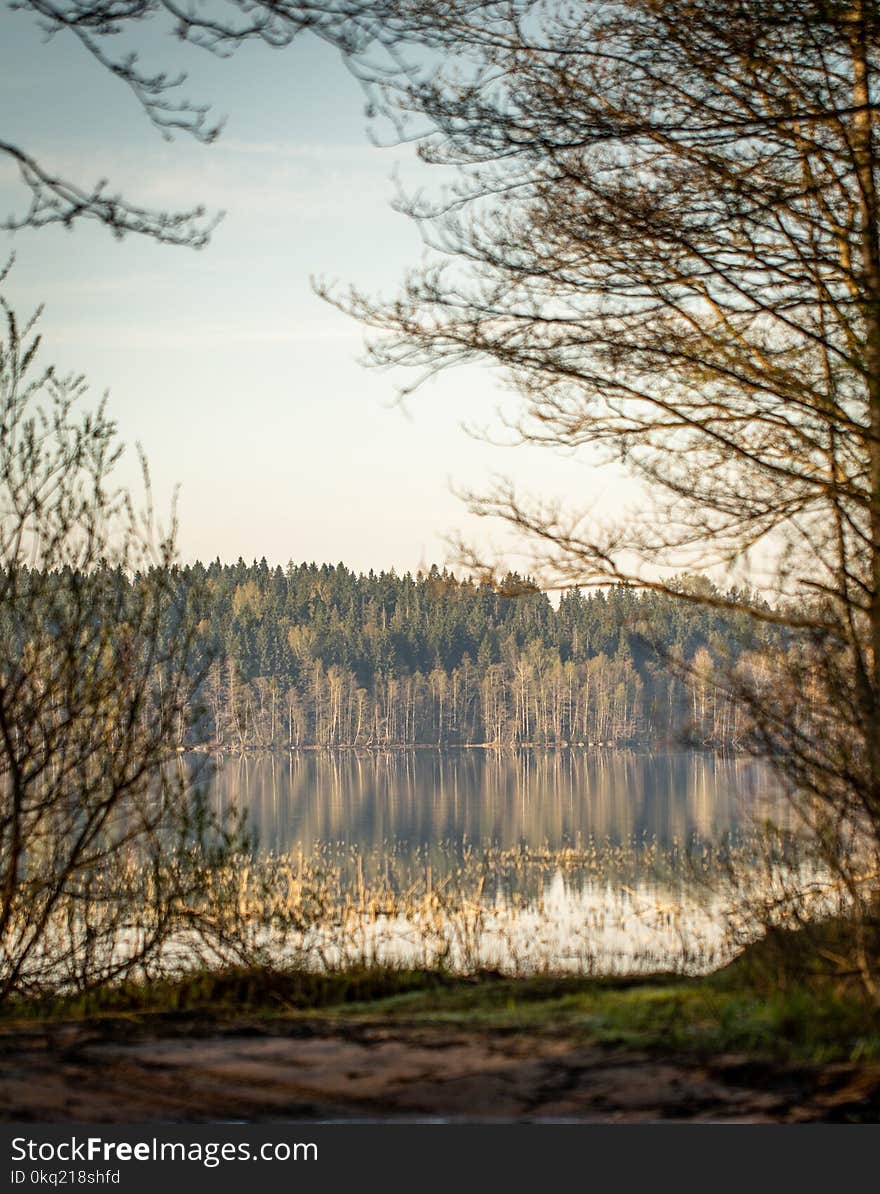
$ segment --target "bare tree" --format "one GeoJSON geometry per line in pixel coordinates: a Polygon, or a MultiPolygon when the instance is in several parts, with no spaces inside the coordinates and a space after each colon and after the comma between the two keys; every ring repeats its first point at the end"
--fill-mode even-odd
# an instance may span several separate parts
{"type": "Polygon", "coordinates": [[[718,0],[587,0],[579,4],[461,2],[413,5],[410,33],[438,52],[386,87],[386,109],[402,130],[413,129],[424,159],[459,178],[435,203],[421,195],[400,201],[435,253],[430,265],[411,274],[393,303],[334,292],[335,301],[381,332],[370,353],[378,364],[417,367],[421,376],[467,361],[500,365],[523,403],[513,429],[523,441],[579,449],[625,464],[656,496],[651,511],[615,525],[592,527],[583,512],[524,502],[509,482],[471,500],[476,513],[497,515],[526,536],[538,576],[548,588],[613,583],[648,586],[696,603],[710,600],[780,627],[771,662],[714,670],[713,679],[752,712],[752,747],[775,762],[825,852],[836,859],[858,839],[870,846],[846,871],[855,903],[872,919],[880,848],[880,239],[878,109],[880,8],[863,0],[718,0]],[[712,595],[658,579],[674,569],[728,567],[747,577],[754,555],[769,561],[760,600],[743,589],[712,595]]]}
{"type": "Polygon", "coordinates": [[[86,389],[82,380],[36,370],[37,337],[4,305],[5,335],[0,346],[0,995],[87,986],[118,977],[148,963],[193,914],[211,856],[220,859],[224,841],[174,758],[197,679],[189,665],[194,626],[193,596],[174,571],[174,525],[164,534],[155,529],[149,505],[141,512],[128,493],[115,487],[111,475],[121,449],[103,404],[94,413],[78,414],[75,407],[86,389]]]}
{"type": "MultiPolygon", "coordinates": [[[[11,8],[31,15],[47,37],[65,36],[73,47],[91,57],[97,69],[110,73],[123,87],[165,140],[184,134],[206,144],[217,139],[223,122],[212,117],[210,104],[186,97],[186,72],[146,66],[139,52],[145,29],[163,31],[172,42],[227,58],[246,42],[258,41],[269,48],[283,49],[305,31],[337,47],[354,72],[365,77],[384,73],[394,61],[398,33],[392,20],[395,4],[374,5],[368,0],[225,0],[209,7],[166,0],[14,0],[11,8]],[[367,64],[373,47],[385,66],[367,64]]],[[[219,217],[208,216],[203,205],[175,213],[148,208],[110,189],[107,179],[85,184],[59,176],[16,140],[12,130],[0,139],[0,151],[15,163],[28,198],[21,211],[8,216],[0,226],[12,231],[58,223],[69,227],[83,220],[98,221],[119,237],[130,233],[147,236],[160,242],[200,248],[207,243],[219,217]]]]}

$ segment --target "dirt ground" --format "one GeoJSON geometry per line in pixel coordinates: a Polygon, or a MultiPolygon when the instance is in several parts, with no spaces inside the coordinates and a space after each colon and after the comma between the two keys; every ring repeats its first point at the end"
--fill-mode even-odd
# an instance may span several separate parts
{"type": "Polygon", "coordinates": [[[470,1032],[441,1026],[415,1027],[293,1021],[208,1023],[186,1016],[149,1026],[124,1020],[8,1026],[0,1030],[0,1120],[23,1122],[277,1121],[338,1119],[656,1121],[748,1122],[877,1121],[880,1117],[880,1066],[775,1067],[737,1056],[718,1057],[708,1062],[580,1042],[560,1036],[528,1036],[514,1032],[470,1032]]]}

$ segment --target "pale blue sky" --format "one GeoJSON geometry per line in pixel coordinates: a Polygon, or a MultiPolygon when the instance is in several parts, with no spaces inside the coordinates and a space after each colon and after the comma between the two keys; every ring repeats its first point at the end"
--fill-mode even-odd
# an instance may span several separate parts
{"type": "MultiPolygon", "coordinates": [[[[0,246],[17,254],[5,294],[21,311],[43,301],[44,362],[87,374],[95,401],[106,388],[124,440],[143,444],[161,507],[180,483],[181,550],[185,558],[345,561],[353,567],[410,569],[447,558],[444,536],[459,529],[479,542],[499,541],[501,532],[470,518],[449,487],[480,488],[493,473],[510,473],[525,490],[618,511],[626,490],[613,475],[546,451],[494,448],[469,438],[461,423],[492,424],[494,408],[507,399],[493,374],[478,368],[458,371],[428,386],[401,411],[392,406],[396,378],[361,366],[362,329],[311,293],[310,274],[391,293],[406,266],[418,262],[422,249],[414,226],[391,210],[394,168],[413,186],[426,180],[410,148],[375,149],[368,140],[361,93],[332,50],[309,38],[280,53],[250,46],[229,62],[179,50],[171,41],[143,40],[146,61],[165,67],[183,61],[192,78],[186,92],[229,117],[221,140],[206,148],[185,137],[164,143],[128,94],[66,35],[44,44],[29,17],[4,11],[0,56],[0,103],[5,114],[4,135],[37,155],[46,167],[87,184],[105,176],[131,199],[154,206],[185,208],[200,202],[228,213],[208,248],[199,253],[130,238],[118,243],[98,226],[21,232],[0,246]]],[[[10,167],[0,163],[0,212],[23,206],[25,199],[10,167]]]]}

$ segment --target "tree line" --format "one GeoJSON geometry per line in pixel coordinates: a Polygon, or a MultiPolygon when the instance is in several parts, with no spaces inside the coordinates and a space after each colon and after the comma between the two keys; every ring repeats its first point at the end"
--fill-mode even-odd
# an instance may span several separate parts
{"type": "MultiPolygon", "coordinates": [[[[743,713],[714,683],[716,667],[760,652],[776,634],[722,608],[677,601],[665,595],[626,589],[566,592],[557,605],[513,575],[501,589],[433,568],[413,575],[384,572],[357,575],[343,565],[290,564],[285,568],[240,561],[235,565],[197,563],[176,573],[181,587],[196,587],[202,596],[195,652],[201,680],[186,743],[230,751],[264,748],[425,745],[630,744],[687,740],[704,746],[737,747],[746,731],[743,713]]],[[[713,588],[706,578],[688,575],[677,582],[688,590],[713,588]]]]}

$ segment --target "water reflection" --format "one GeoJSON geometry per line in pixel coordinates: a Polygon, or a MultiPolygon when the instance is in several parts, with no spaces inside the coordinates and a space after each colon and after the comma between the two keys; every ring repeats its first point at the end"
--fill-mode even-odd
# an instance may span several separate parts
{"type": "Polygon", "coordinates": [[[778,821],[781,810],[770,774],[751,759],[692,752],[647,755],[624,752],[525,752],[499,755],[481,751],[419,751],[381,754],[303,752],[289,756],[245,756],[221,760],[209,781],[217,807],[235,805],[248,811],[262,847],[276,851],[311,850],[319,842],[334,842],[370,855],[394,845],[397,852],[422,851],[442,842],[454,848],[462,844],[558,848],[592,838],[619,844],[646,837],[664,848],[695,838],[711,844],[748,829],[772,808],[778,821]]]}
{"type": "Polygon", "coordinates": [[[730,956],[725,897],[715,880],[733,856],[750,871],[757,837],[751,831],[769,815],[780,826],[788,824],[787,809],[769,772],[751,759],[692,752],[657,754],[582,751],[495,753],[463,750],[374,754],[303,752],[289,756],[256,755],[222,759],[205,781],[217,811],[234,806],[248,813],[263,849],[286,857],[264,860],[274,871],[269,897],[314,881],[330,884],[319,902],[325,913],[304,924],[296,942],[265,943],[283,959],[341,965],[383,962],[448,966],[467,971],[489,966],[512,972],[567,970],[603,973],[674,969],[690,972],[709,970],[730,956]]]}

